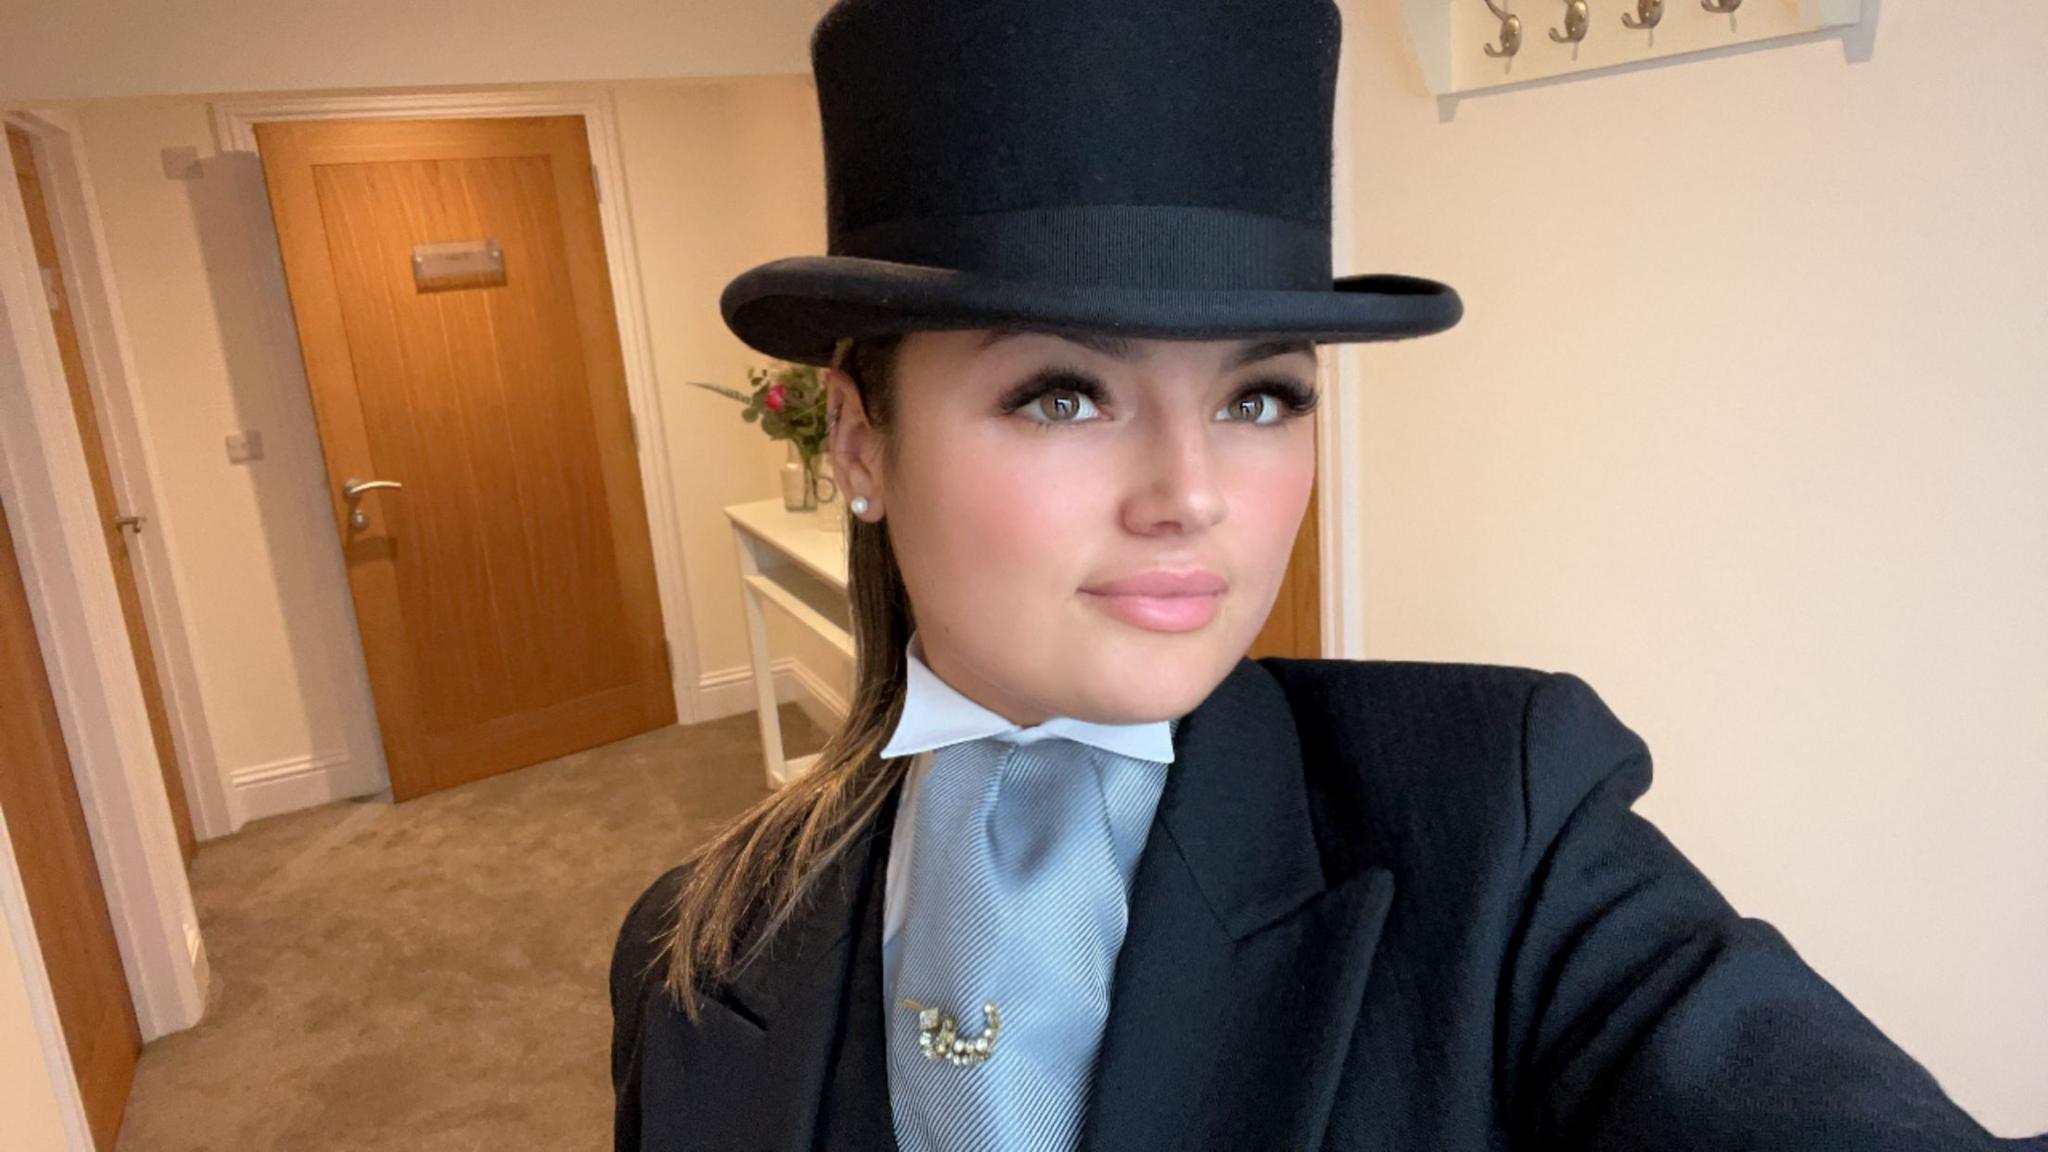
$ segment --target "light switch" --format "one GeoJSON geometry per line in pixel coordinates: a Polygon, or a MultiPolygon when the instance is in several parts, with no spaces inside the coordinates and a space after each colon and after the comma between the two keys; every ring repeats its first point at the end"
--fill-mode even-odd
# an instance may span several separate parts
{"type": "Polygon", "coordinates": [[[226,441],[229,463],[239,464],[259,460],[264,456],[260,430],[246,430],[227,436],[226,441]]]}

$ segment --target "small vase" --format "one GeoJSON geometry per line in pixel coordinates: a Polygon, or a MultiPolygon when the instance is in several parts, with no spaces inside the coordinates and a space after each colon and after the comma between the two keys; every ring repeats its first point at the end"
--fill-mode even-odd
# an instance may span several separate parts
{"type": "Polygon", "coordinates": [[[813,511],[816,507],[816,487],[813,459],[801,456],[794,442],[788,442],[787,457],[780,470],[785,509],[790,512],[813,511]]]}
{"type": "Polygon", "coordinates": [[[844,532],[844,503],[840,500],[831,458],[821,453],[815,460],[813,476],[813,487],[816,519],[819,527],[825,531],[844,532]]]}

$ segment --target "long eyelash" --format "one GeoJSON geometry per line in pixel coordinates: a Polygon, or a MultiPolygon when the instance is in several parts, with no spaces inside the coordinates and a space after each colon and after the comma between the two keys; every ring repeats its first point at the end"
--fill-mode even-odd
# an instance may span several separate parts
{"type": "Polygon", "coordinates": [[[1232,404],[1247,396],[1266,392],[1277,397],[1290,418],[1308,415],[1316,409],[1320,401],[1320,392],[1312,386],[1292,377],[1275,377],[1254,381],[1241,388],[1232,399],[1232,404]]]}
{"type": "MultiPolygon", "coordinates": [[[[1098,380],[1073,369],[1047,367],[1004,393],[997,407],[1007,416],[1047,394],[1057,392],[1072,392],[1083,396],[1100,408],[1108,406],[1108,391],[1098,380]]],[[[1293,377],[1279,376],[1249,382],[1233,396],[1231,403],[1251,395],[1266,393],[1276,396],[1289,419],[1306,416],[1315,411],[1320,403],[1320,390],[1293,377]]],[[[1061,427],[1065,422],[1040,421],[1046,428],[1061,427]]]]}
{"type": "Polygon", "coordinates": [[[1072,392],[1084,396],[1100,409],[1108,403],[1108,390],[1097,380],[1072,369],[1048,368],[1036,373],[1004,394],[999,403],[999,410],[1005,414],[1011,414],[1047,394],[1054,392],[1072,392]]]}

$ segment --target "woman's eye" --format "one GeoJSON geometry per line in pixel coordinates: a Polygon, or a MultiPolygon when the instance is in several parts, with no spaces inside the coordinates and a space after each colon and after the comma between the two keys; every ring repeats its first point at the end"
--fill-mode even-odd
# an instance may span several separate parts
{"type": "Polygon", "coordinates": [[[1240,395],[1232,400],[1225,408],[1219,418],[1226,421],[1236,420],[1256,424],[1274,424],[1286,419],[1287,412],[1279,396],[1269,392],[1254,392],[1240,395]]]}
{"type": "Polygon", "coordinates": [[[1028,417],[1040,423],[1061,424],[1081,422],[1098,413],[1094,402],[1081,392],[1069,389],[1058,389],[1046,392],[1021,407],[1028,417]]]}
{"type": "Polygon", "coordinates": [[[1218,419],[1225,422],[1238,421],[1259,425],[1274,425],[1307,415],[1315,410],[1320,397],[1314,388],[1297,380],[1281,379],[1246,388],[1232,399],[1218,414],[1218,419]]]}

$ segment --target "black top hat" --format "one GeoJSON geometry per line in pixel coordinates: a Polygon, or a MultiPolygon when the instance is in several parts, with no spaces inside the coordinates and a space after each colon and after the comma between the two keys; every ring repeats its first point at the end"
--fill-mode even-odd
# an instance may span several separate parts
{"type": "Polygon", "coordinates": [[[1388,340],[1440,332],[1457,323],[1463,307],[1454,289],[1432,280],[1388,273],[1331,279],[1332,118],[1341,36],[1340,14],[1332,0],[841,0],[820,20],[811,42],[825,144],[829,256],[783,258],[746,271],[726,286],[720,306],[730,328],[751,347],[782,359],[826,365],[840,337],[926,329],[997,327],[1191,339],[1302,337],[1321,342],[1388,340]]]}

